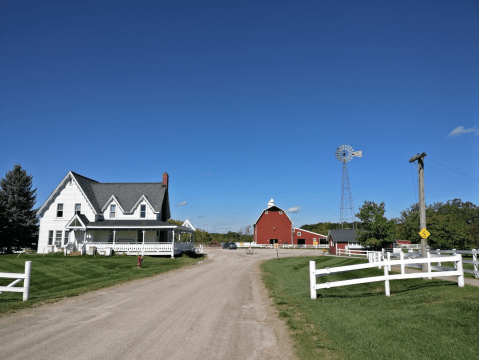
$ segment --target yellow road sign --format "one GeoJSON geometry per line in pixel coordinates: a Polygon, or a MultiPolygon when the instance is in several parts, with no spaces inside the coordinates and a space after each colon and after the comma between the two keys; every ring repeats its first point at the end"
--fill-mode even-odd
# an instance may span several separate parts
{"type": "Polygon", "coordinates": [[[430,236],[430,233],[425,229],[427,228],[423,228],[419,233],[420,236],[425,239],[429,237],[427,236],[430,236]]]}
{"type": "Polygon", "coordinates": [[[313,241],[313,245],[318,245],[318,241],[313,241]]]}
{"type": "Polygon", "coordinates": [[[276,249],[279,247],[278,243],[275,243],[274,245],[274,249],[275,247],[276,249]]]}

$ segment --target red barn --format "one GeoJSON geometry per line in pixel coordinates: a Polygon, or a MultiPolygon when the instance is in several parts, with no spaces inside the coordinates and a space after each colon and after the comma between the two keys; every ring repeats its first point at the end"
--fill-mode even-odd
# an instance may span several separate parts
{"type": "Polygon", "coordinates": [[[274,205],[273,199],[272,198],[268,204],[268,208],[264,210],[254,225],[254,241],[258,244],[272,244],[276,243],[281,244],[314,245],[316,241],[319,245],[321,239],[326,239],[327,237],[323,235],[306,230],[294,227],[292,222],[284,210],[274,205]]]}
{"type": "Polygon", "coordinates": [[[291,245],[293,228],[292,222],[284,210],[281,209],[274,205],[273,199],[272,198],[268,204],[268,208],[263,211],[254,225],[254,241],[258,244],[272,244],[276,243],[280,244],[287,243],[291,245]]]}
{"type": "Polygon", "coordinates": [[[293,244],[301,246],[302,245],[319,245],[321,242],[322,238],[324,243],[325,242],[327,238],[327,236],[317,233],[299,228],[294,227],[293,230],[294,230],[293,235],[293,244]]]}

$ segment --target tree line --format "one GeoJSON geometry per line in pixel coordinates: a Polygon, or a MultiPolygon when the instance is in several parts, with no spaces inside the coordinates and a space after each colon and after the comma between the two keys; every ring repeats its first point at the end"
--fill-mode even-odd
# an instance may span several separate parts
{"type": "MultiPolygon", "coordinates": [[[[247,225],[236,232],[230,231],[226,233],[210,233],[205,230],[200,228],[196,228],[195,233],[195,243],[208,244],[214,241],[219,243],[230,242],[251,242],[255,239],[251,233],[252,231],[252,225],[247,225]]],[[[181,226],[184,222],[180,220],[170,219],[167,221],[175,225],[181,226]]],[[[190,235],[186,234],[181,235],[186,239],[190,235]]]]}
{"type": "MultiPolygon", "coordinates": [[[[479,207],[471,202],[464,202],[460,199],[453,199],[444,203],[440,202],[434,203],[426,207],[426,228],[431,234],[427,239],[429,248],[452,249],[466,249],[479,248],[479,207]]],[[[419,234],[420,229],[419,212],[419,203],[415,203],[400,213],[400,217],[388,220],[384,215],[386,210],[384,202],[378,204],[371,201],[365,201],[356,216],[360,221],[353,223],[344,224],[344,228],[353,228],[357,229],[359,243],[374,249],[388,248],[396,240],[407,240],[416,245],[422,240],[419,234]]],[[[300,228],[326,235],[331,229],[341,229],[341,223],[321,222],[316,224],[304,225],[300,228]]]]}

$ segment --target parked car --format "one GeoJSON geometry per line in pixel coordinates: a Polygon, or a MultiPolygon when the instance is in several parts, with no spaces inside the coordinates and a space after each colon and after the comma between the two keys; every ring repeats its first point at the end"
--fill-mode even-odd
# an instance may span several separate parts
{"type": "Polygon", "coordinates": [[[223,245],[223,249],[235,249],[233,250],[237,249],[237,247],[235,243],[231,242],[228,242],[223,245]]]}

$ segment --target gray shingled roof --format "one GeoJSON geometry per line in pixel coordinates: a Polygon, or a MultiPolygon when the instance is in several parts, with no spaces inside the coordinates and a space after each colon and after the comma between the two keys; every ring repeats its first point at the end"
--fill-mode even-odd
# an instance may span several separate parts
{"type": "Polygon", "coordinates": [[[125,212],[130,212],[139,199],[144,195],[150,203],[156,212],[160,212],[166,190],[166,186],[161,183],[92,183],[91,186],[97,200],[101,208],[108,202],[112,195],[114,195],[125,212]]]}
{"type": "Polygon", "coordinates": [[[351,229],[337,229],[335,230],[329,230],[328,237],[328,241],[329,239],[329,234],[333,238],[333,242],[355,242],[358,235],[357,235],[355,230],[351,229]]]}
{"type": "Polygon", "coordinates": [[[161,212],[162,205],[165,197],[166,187],[161,183],[101,183],[72,172],[75,178],[97,213],[101,214],[104,206],[113,194],[125,212],[130,212],[139,199],[144,195],[150,203],[156,212],[161,212]]]}
{"type": "Polygon", "coordinates": [[[98,220],[100,221],[90,222],[86,228],[107,228],[130,227],[133,229],[140,229],[143,227],[155,227],[162,228],[167,227],[190,232],[193,230],[187,227],[179,226],[167,222],[155,220],[98,220]]]}

